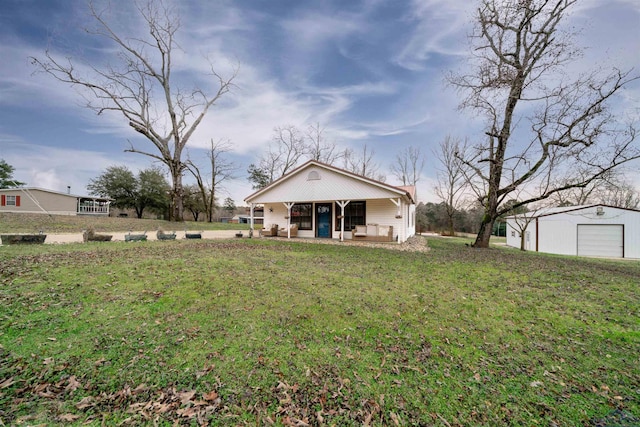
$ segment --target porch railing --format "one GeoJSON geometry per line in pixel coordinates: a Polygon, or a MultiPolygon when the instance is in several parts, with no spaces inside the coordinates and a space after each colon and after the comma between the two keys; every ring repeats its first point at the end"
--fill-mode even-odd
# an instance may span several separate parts
{"type": "Polygon", "coordinates": [[[78,209],[78,213],[93,213],[108,214],[109,212],[109,207],[107,206],[79,206],[78,209]]]}

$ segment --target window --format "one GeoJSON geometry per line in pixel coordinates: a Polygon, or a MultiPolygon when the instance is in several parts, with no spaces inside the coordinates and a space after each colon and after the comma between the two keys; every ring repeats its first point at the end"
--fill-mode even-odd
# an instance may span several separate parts
{"type": "MultiPolygon", "coordinates": [[[[349,231],[355,228],[356,225],[366,225],[366,201],[352,201],[345,207],[344,212],[344,227],[345,231],[349,231]]],[[[336,231],[340,231],[340,225],[341,223],[338,217],[341,213],[341,209],[337,207],[336,212],[336,231]]]]}
{"type": "Polygon", "coordinates": [[[19,207],[20,205],[20,196],[12,195],[1,195],[0,198],[0,206],[14,206],[19,207]]]}
{"type": "Polygon", "coordinates": [[[290,224],[297,224],[299,230],[312,230],[312,213],[313,211],[311,203],[305,203],[303,204],[295,204],[291,209],[291,213],[290,224]]]}

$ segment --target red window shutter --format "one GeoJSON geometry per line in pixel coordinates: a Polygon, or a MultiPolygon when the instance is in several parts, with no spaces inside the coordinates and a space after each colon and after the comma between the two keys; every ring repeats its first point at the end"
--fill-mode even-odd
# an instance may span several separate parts
{"type": "Polygon", "coordinates": [[[1,195],[0,198],[0,206],[5,206],[6,204],[6,197],[5,195],[1,195]]]}
{"type": "Polygon", "coordinates": [[[18,194],[16,197],[16,207],[19,207],[20,205],[20,197],[18,194]]]}

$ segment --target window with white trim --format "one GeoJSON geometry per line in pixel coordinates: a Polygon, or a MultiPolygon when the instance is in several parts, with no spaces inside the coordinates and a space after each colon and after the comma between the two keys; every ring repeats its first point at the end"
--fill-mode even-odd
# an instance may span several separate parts
{"type": "Polygon", "coordinates": [[[290,224],[297,224],[299,230],[312,230],[312,217],[313,209],[311,203],[303,203],[301,204],[296,204],[292,207],[291,212],[290,224]]]}
{"type": "MultiPolygon", "coordinates": [[[[350,231],[355,228],[356,225],[366,225],[366,201],[353,201],[346,205],[344,212],[344,231],[350,231]]],[[[336,209],[336,231],[340,231],[340,221],[339,217],[340,213],[340,209],[336,209]]]]}

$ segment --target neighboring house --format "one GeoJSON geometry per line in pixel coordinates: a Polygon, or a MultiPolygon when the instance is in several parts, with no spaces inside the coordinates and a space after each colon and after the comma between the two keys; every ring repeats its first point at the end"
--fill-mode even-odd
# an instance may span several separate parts
{"type": "Polygon", "coordinates": [[[0,212],[27,213],[35,213],[59,215],[83,215],[108,216],[110,207],[111,199],[91,196],[83,196],[32,187],[26,187],[22,188],[16,188],[0,189],[0,212]]]}
{"type": "Polygon", "coordinates": [[[391,241],[403,242],[415,234],[415,187],[396,187],[361,176],[333,166],[314,161],[310,161],[244,199],[251,208],[250,222],[254,224],[255,219],[262,219],[265,226],[276,224],[281,228],[288,229],[292,225],[297,225],[297,236],[311,238],[352,239],[356,226],[366,226],[368,234],[375,235],[378,231],[382,234],[392,229],[391,241]],[[255,217],[256,205],[261,205],[263,217],[255,217]]]}
{"type": "Polygon", "coordinates": [[[597,204],[592,205],[576,206],[546,209],[528,215],[523,214],[507,217],[507,245],[520,248],[521,242],[521,229],[524,233],[526,250],[565,255],[620,258],[640,258],[640,211],[597,204]]]}

